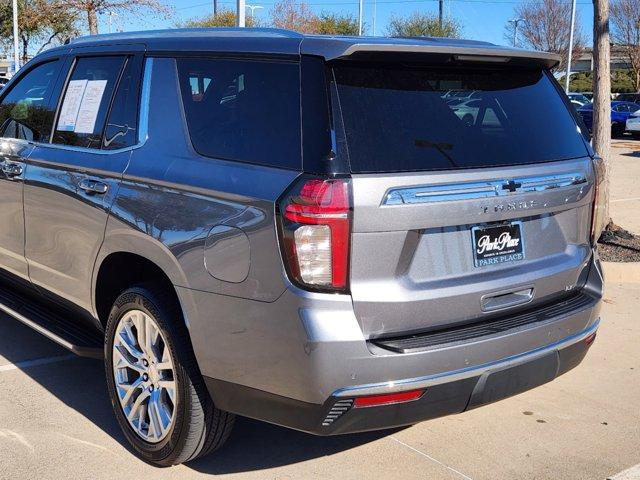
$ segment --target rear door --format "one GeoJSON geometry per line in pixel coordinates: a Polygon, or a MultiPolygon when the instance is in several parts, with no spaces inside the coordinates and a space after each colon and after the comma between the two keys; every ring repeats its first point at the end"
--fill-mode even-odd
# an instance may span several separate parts
{"type": "Polygon", "coordinates": [[[116,54],[99,54],[84,52],[70,59],[69,73],[64,83],[50,141],[38,144],[29,158],[24,193],[26,242],[25,251],[32,283],[91,312],[91,277],[96,256],[103,239],[109,209],[116,195],[122,174],[128,163],[132,150],[138,142],[137,121],[139,86],[142,67],[142,53],[129,51],[116,54]]]}
{"type": "Polygon", "coordinates": [[[581,286],[591,254],[590,236],[593,172],[585,141],[567,107],[547,73],[541,70],[487,65],[365,65],[345,62],[334,67],[344,136],[352,172],[354,205],[350,287],[357,317],[369,338],[430,330],[524,309],[565,295],[581,286]],[[452,90],[465,93],[473,100],[458,104],[447,103],[446,93],[452,90]]]}

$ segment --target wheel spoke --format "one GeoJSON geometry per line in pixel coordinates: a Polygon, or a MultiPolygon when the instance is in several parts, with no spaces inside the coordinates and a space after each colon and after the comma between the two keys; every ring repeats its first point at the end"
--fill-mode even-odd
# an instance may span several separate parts
{"type": "Polygon", "coordinates": [[[172,403],[175,405],[175,382],[171,380],[160,380],[158,383],[159,388],[167,393],[167,395],[172,403]]]}
{"type": "Polygon", "coordinates": [[[141,376],[130,384],[121,383],[118,386],[119,389],[125,391],[124,396],[122,396],[120,400],[123,407],[126,407],[129,403],[134,393],[142,388],[143,381],[141,376]]]}
{"type": "Polygon", "coordinates": [[[143,354],[137,347],[133,342],[134,337],[130,337],[128,332],[121,331],[118,337],[119,342],[118,343],[126,349],[132,357],[134,357],[138,360],[142,358],[143,354]]]}
{"type": "Polygon", "coordinates": [[[141,394],[137,398],[133,404],[127,416],[128,419],[131,420],[137,416],[140,418],[139,411],[144,402],[149,398],[150,394],[149,390],[143,390],[141,394]]]}
{"type": "Polygon", "coordinates": [[[120,345],[114,347],[114,360],[117,355],[117,362],[114,367],[118,368],[127,367],[138,372],[138,373],[142,374],[145,372],[145,368],[141,365],[138,357],[135,362],[130,359],[128,354],[124,353],[130,351],[120,345]],[[121,351],[125,349],[125,352],[121,351]]]}
{"type": "Polygon", "coordinates": [[[161,412],[161,408],[159,404],[159,396],[155,391],[151,396],[148,404],[148,408],[150,429],[150,435],[151,433],[151,428],[153,428],[154,436],[159,438],[163,435],[166,429],[165,421],[161,412]]]}

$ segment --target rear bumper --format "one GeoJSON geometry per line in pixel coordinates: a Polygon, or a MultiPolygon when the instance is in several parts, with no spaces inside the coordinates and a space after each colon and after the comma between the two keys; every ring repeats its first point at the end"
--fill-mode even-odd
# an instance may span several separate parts
{"type": "Polygon", "coordinates": [[[630,132],[640,133],[640,117],[632,117],[626,121],[626,130],[630,132]]]}
{"type": "Polygon", "coordinates": [[[559,342],[513,357],[483,365],[421,378],[408,379],[395,383],[356,386],[338,390],[322,405],[303,402],[238,385],[207,378],[207,385],[214,396],[214,400],[219,407],[243,415],[319,435],[334,435],[398,427],[451,414],[459,413],[515,395],[548,382],[577,366],[585,356],[599,325],[598,321],[588,328],[559,342]],[[399,404],[361,408],[354,408],[353,399],[360,395],[418,389],[424,387],[425,393],[417,400],[399,404]]]}
{"type": "Polygon", "coordinates": [[[234,413],[320,435],[326,435],[394,427],[463,411],[519,393],[552,380],[580,363],[589,347],[587,340],[598,328],[603,279],[596,253],[588,270],[587,280],[582,292],[589,300],[573,310],[513,329],[460,342],[444,344],[413,353],[398,353],[378,348],[364,339],[350,302],[341,297],[313,294],[302,298],[289,292],[272,304],[252,302],[248,310],[241,299],[214,297],[215,304],[209,302],[210,296],[199,297],[203,312],[233,321],[201,324],[202,317],[189,316],[192,342],[209,390],[218,407],[234,413]],[[352,400],[358,396],[384,394],[426,388],[420,400],[395,405],[353,409],[352,400]]]}

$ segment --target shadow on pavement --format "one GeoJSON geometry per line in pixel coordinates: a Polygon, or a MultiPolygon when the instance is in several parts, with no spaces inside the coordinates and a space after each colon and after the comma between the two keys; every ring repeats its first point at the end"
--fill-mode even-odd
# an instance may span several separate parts
{"type": "Polygon", "coordinates": [[[187,466],[201,473],[218,474],[226,474],[260,470],[297,463],[316,458],[327,456],[362,445],[392,434],[400,429],[326,437],[316,436],[238,416],[233,432],[226,445],[211,455],[187,464],[187,466]]]}
{"type": "MultiPolygon", "coordinates": [[[[191,462],[186,466],[202,473],[223,474],[253,471],[287,465],[329,455],[365,444],[391,434],[396,430],[328,437],[318,437],[238,416],[233,432],[226,445],[210,456],[191,462]]],[[[107,393],[103,363],[94,359],[72,358],[67,361],[25,369],[21,371],[47,390],[70,408],[81,414],[129,450],[129,446],[115,419],[107,393]]],[[[68,355],[68,352],[10,317],[0,313],[0,356],[15,364],[26,360],[45,357],[68,355]]]]}

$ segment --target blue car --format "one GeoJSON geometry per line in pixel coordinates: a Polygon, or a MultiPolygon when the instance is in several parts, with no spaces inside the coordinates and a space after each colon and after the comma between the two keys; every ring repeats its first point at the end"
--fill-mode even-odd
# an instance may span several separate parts
{"type": "MultiPolygon", "coordinates": [[[[634,113],[640,109],[640,105],[635,103],[623,101],[611,101],[611,126],[612,136],[615,137],[623,135],[625,131],[627,119],[634,113]]],[[[592,131],[593,121],[593,104],[589,103],[580,108],[577,109],[589,131],[592,131]]]]}

